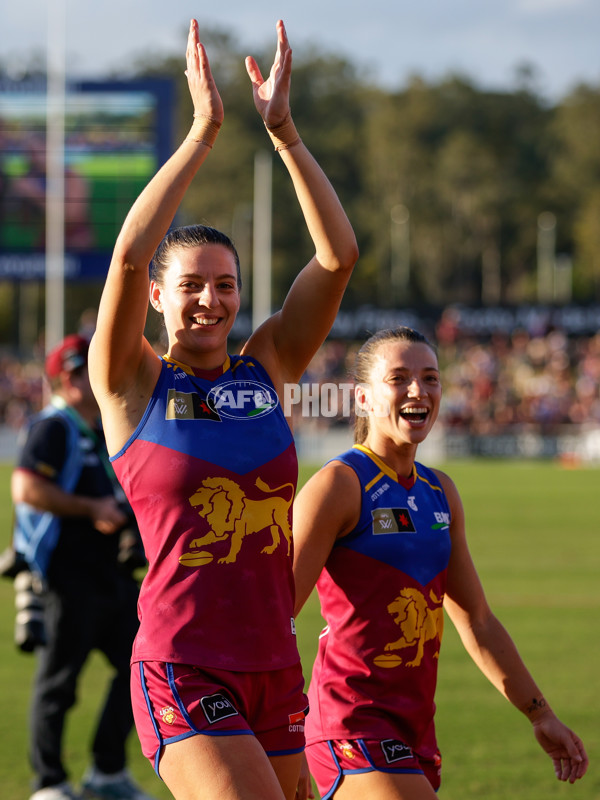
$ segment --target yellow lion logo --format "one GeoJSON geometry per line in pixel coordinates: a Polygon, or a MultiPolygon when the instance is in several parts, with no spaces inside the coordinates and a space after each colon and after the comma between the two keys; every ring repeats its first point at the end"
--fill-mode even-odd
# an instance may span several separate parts
{"type": "MultiPolygon", "coordinates": [[[[273,541],[260,552],[267,554],[273,553],[281,542],[281,532],[287,542],[287,555],[291,550],[292,533],[289,521],[289,509],[294,495],[295,487],[290,482],[274,488],[270,487],[258,477],[255,485],[268,496],[257,500],[249,499],[237,483],[227,478],[206,478],[199,489],[189,500],[190,504],[198,510],[198,514],[206,519],[212,529],[207,534],[190,542],[190,548],[196,550],[205,545],[230,539],[231,543],[228,554],[218,560],[218,563],[231,563],[235,562],[245,537],[268,528],[273,541]],[[289,488],[289,500],[273,494],[289,488]]],[[[180,558],[180,562],[195,565],[213,560],[210,554],[205,551],[195,555],[191,553],[186,554],[180,558]]]]}
{"type": "MultiPolygon", "coordinates": [[[[416,648],[416,653],[413,659],[405,664],[409,667],[414,667],[420,664],[423,658],[425,641],[438,639],[438,647],[434,657],[439,657],[439,646],[442,638],[444,621],[442,604],[443,600],[436,597],[434,592],[430,591],[429,596],[435,607],[431,608],[423,594],[415,588],[404,588],[399,596],[387,606],[388,612],[394,617],[394,621],[400,628],[403,635],[396,641],[389,643],[385,646],[386,653],[390,654],[394,651],[412,647],[416,648]]],[[[379,661],[386,658],[395,660],[394,667],[403,661],[399,656],[378,656],[379,661]]]]}

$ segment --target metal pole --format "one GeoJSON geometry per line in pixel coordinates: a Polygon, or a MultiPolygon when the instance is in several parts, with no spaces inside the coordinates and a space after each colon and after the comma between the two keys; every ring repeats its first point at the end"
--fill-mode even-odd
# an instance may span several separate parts
{"type": "Polygon", "coordinates": [[[390,209],[391,231],[391,291],[394,304],[405,304],[409,298],[410,266],[410,230],[409,226],[410,218],[409,208],[402,204],[397,204],[390,209]]]}
{"type": "Polygon", "coordinates": [[[255,156],[254,189],[254,224],[253,229],[254,243],[253,248],[252,325],[253,331],[271,315],[271,250],[272,228],[272,155],[265,151],[258,151],[255,156]]]}
{"type": "Polygon", "coordinates": [[[50,0],[48,7],[47,46],[47,114],[46,137],[46,323],[45,334],[47,351],[64,337],[64,298],[65,224],[65,169],[64,146],[65,112],[65,46],[66,0],[50,0]]]}
{"type": "Polygon", "coordinates": [[[537,260],[537,285],[538,303],[551,303],[554,299],[555,244],[556,240],[556,216],[551,212],[541,212],[538,217],[537,260]]]}

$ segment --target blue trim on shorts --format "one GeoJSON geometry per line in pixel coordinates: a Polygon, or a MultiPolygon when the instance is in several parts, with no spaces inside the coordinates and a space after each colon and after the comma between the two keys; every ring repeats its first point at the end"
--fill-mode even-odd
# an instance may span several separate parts
{"type": "Polygon", "coordinates": [[[297,748],[293,749],[277,751],[265,751],[268,756],[282,756],[299,754],[304,752],[305,748],[301,747],[302,748],[297,748]]]}
{"type": "Polygon", "coordinates": [[[333,783],[330,789],[322,796],[322,800],[330,800],[330,799],[338,787],[342,777],[343,773],[338,760],[335,754],[331,741],[328,740],[327,742],[333,761],[338,769],[338,774],[333,783]]]}
{"type": "Polygon", "coordinates": [[[153,712],[144,674],[144,662],[140,660],[139,664],[140,681],[148,712],[158,743],[155,754],[153,767],[158,777],[162,780],[159,770],[160,755],[164,746],[181,741],[196,735],[220,736],[255,735],[251,729],[244,729],[220,731],[200,730],[194,725],[175,687],[173,664],[169,662],[165,662],[167,680],[172,694],[183,717],[190,728],[188,732],[163,739],[153,712]]]}
{"type": "Polygon", "coordinates": [[[152,710],[152,708],[148,692],[144,674],[144,662],[140,660],[139,664],[140,682],[146,702],[147,709],[158,741],[158,745],[154,760],[154,769],[157,775],[160,777],[159,770],[159,761],[163,740],[152,710]]]}
{"type": "MultiPolygon", "coordinates": [[[[172,694],[182,715],[190,729],[190,734],[182,736],[176,737],[168,741],[176,741],[188,738],[192,735],[224,736],[245,735],[250,735],[255,736],[254,732],[250,729],[220,730],[200,730],[194,724],[176,689],[175,683],[173,663],[166,662],[167,679],[172,694]]],[[[232,702],[238,714],[240,713],[232,702]]]]}

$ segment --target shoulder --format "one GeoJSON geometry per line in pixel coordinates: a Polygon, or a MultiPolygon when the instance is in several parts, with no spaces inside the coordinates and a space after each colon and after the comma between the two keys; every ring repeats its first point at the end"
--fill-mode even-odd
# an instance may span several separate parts
{"type": "Polygon", "coordinates": [[[354,528],[360,516],[362,504],[362,485],[356,472],[352,467],[336,458],[328,462],[313,474],[298,494],[296,501],[295,508],[300,515],[312,516],[321,513],[325,514],[330,521],[335,521],[338,536],[344,535],[354,528]]]}
{"type": "Polygon", "coordinates": [[[303,489],[309,486],[313,488],[320,487],[328,487],[332,490],[336,489],[338,490],[347,489],[351,491],[360,491],[360,483],[355,469],[339,457],[335,458],[327,462],[315,472],[313,474],[306,483],[303,489]]]}
{"type": "Polygon", "coordinates": [[[267,374],[280,395],[284,384],[289,378],[283,373],[275,345],[275,332],[279,315],[279,311],[275,314],[254,331],[241,350],[241,356],[247,360],[256,360],[267,374]]]}
{"type": "Polygon", "coordinates": [[[436,477],[440,485],[445,492],[450,494],[454,493],[458,494],[458,491],[454,482],[448,474],[439,469],[435,468],[431,468],[429,471],[436,477]]]}
{"type": "Polygon", "coordinates": [[[463,510],[462,501],[458,490],[453,480],[444,472],[438,469],[432,469],[433,474],[438,478],[440,485],[444,491],[453,517],[454,519],[458,514],[462,517],[464,513],[463,510]]]}
{"type": "Polygon", "coordinates": [[[65,441],[69,430],[69,422],[65,414],[57,409],[45,409],[31,420],[26,430],[26,441],[46,440],[57,441],[65,441]]]}
{"type": "Polygon", "coordinates": [[[33,419],[27,429],[22,435],[17,462],[17,466],[35,472],[39,472],[45,476],[50,474],[47,469],[51,467],[55,470],[60,469],[65,460],[69,448],[68,443],[69,430],[67,421],[61,413],[48,415],[42,414],[33,419]]]}

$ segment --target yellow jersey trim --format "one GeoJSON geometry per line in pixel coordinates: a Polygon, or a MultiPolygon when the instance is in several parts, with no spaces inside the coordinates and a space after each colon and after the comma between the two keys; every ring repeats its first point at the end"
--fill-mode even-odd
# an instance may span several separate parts
{"type": "MultiPolygon", "coordinates": [[[[192,367],[178,361],[172,357],[168,354],[166,354],[161,358],[166,362],[168,366],[175,366],[179,368],[187,374],[192,376],[197,377],[192,367]]],[[[230,369],[231,363],[229,354],[222,366],[222,375],[230,369]]]]}
{"type": "MultiPolygon", "coordinates": [[[[399,484],[398,474],[392,469],[380,458],[367,447],[361,444],[354,444],[352,449],[356,449],[366,454],[380,469],[380,473],[373,478],[365,487],[365,491],[368,491],[382,476],[384,474],[399,484]]],[[[418,477],[415,465],[413,464],[411,477],[418,477]]]]}

